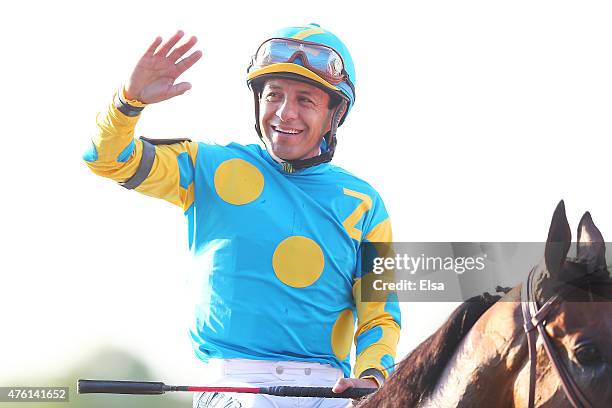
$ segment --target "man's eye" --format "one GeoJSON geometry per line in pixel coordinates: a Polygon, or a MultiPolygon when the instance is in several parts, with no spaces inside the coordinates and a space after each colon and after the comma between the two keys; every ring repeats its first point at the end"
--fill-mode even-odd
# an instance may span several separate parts
{"type": "Polygon", "coordinates": [[[266,94],[266,98],[267,100],[271,100],[277,98],[278,98],[278,94],[273,92],[266,94]]]}

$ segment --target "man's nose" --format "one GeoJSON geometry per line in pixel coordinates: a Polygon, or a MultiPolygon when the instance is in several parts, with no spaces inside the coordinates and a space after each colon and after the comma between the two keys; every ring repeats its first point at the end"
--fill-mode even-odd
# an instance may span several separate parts
{"type": "Polygon", "coordinates": [[[277,110],[276,114],[282,121],[286,122],[297,118],[298,114],[298,108],[297,103],[293,101],[288,98],[286,98],[280,105],[277,110]]]}

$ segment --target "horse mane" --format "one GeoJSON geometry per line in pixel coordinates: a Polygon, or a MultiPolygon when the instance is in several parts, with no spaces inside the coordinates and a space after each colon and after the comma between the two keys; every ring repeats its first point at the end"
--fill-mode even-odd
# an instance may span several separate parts
{"type": "Polygon", "coordinates": [[[385,384],[384,392],[377,392],[366,399],[357,406],[362,407],[404,407],[411,408],[417,406],[419,402],[432,392],[445,367],[453,355],[460,342],[476,322],[502,296],[485,294],[470,298],[456,309],[442,326],[416,348],[404,359],[397,365],[397,369],[385,384]]]}

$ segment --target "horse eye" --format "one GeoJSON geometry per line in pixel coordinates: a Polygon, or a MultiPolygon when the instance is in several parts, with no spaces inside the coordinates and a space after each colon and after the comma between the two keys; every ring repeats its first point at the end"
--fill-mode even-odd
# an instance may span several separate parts
{"type": "Polygon", "coordinates": [[[601,355],[599,350],[596,345],[592,344],[582,344],[577,347],[574,351],[574,353],[579,363],[586,365],[601,361],[601,355]]]}

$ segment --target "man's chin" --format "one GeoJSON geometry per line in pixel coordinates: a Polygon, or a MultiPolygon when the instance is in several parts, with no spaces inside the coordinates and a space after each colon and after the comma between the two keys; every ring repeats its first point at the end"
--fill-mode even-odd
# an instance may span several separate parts
{"type": "Polygon", "coordinates": [[[300,151],[296,152],[294,148],[278,143],[272,143],[271,150],[269,145],[268,150],[272,152],[276,157],[284,161],[300,159],[300,151]]]}

